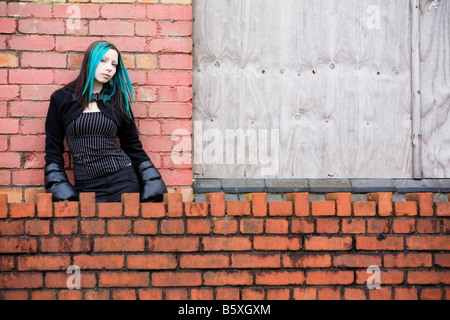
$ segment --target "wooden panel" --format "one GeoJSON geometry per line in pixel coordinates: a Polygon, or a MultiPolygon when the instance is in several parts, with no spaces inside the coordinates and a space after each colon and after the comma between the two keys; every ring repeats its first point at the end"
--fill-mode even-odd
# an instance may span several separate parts
{"type": "Polygon", "coordinates": [[[422,152],[423,174],[425,178],[450,178],[450,1],[441,1],[437,2],[422,0],[421,5],[422,9],[421,24],[421,91],[422,125],[422,152]],[[434,2],[438,6],[433,6],[434,2]]]}
{"type": "MultiPolygon", "coordinates": [[[[194,173],[196,177],[209,178],[330,178],[410,178],[412,173],[411,106],[410,2],[406,0],[397,1],[383,0],[197,0],[193,2],[194,14],[194,140],[194,173]],[[227,165],[214,163],[207,154],[222,154],[210,141],[223,140],[223,159],[227,156],[225,139],[227,131],[255,129],[256,138],[275,137],[279,145],[279,170],[265,172],[260,169],[264,159],[274,165],[276,158],[257,155],[253,165],[249,159],[253,151],[247,145],[244,165],[236,158],[227,165]]],[[[263,147],[262,141],[258,141],[258,146],[263,147]]]]}

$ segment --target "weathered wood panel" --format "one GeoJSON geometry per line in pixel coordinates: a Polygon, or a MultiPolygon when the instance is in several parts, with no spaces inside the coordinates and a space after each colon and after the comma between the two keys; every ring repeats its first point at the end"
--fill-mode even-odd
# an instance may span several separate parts
{"type": "Polygon", "coordinates": [[[225,178],[261,177],[282,178],[326,178],[330,177],[365,178],[410,178],[412,173],[411,108],[411,16],[410,1],[369,0],[197,0],[193,2],[194,14],[194,137],[194,173],[196,177],[225,178]],[[264,152],[263,137],[267,133],[266,143],[279,132],[279,170],[261,172],[261,163],[276,164],[275,155],[268,153],[268,158],[256,153],[247,145],[244,162],[236,156],[226,164],[226,156],[230,156],[230,150],[226,151],[226,129],[233,131],[254,129],[257,144],[264,152]]]}
{"type": "Polygon", "coordinates": [[[427,178],[450,178],[450,1],[442,0],[438,2],[422,0],[421,5],[422,9],[421,24],[421,98],[422,120],[422,155],[423,175],[427,178]]]}

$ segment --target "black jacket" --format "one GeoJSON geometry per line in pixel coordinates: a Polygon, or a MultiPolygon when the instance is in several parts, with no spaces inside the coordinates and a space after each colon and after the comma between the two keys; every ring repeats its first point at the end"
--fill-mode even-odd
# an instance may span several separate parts
{"type": "MultiPolygon", "coordinates": [[[[63,156],[64,150],[65,129],[69,123],[82,114],[84,108],[76,99],[71,89],[58,89],[51,96],[45,127],[46,132],[45,155],[46,167],[45,171],[46,179],[46,191],[52,193],[55,201],[68,200],[74,200],[74,195],[64,195],[65,193],[58,195],[58,190],[67,190],[69,180],[65,181],[65,172],[61,172],[61,167],[64,171],[64,160],[63,156]]],[[[121,147],[130,158],[141,184],[141,201],[162,201],[162,195],[167,193],[167,189],[159,173],[144,150],[142,146],[132,112],[131,113],[133,120],[128,123],[119,115],[114,115],[112,110],[100,100],[97,104],[102,113],[117,123],[118,127],[118,136],[121,147]]]]}

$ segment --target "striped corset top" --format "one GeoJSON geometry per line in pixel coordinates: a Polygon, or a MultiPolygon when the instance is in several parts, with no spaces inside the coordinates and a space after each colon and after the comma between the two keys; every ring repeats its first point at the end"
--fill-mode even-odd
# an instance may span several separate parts
{"type": "Polygon", "coordinates": [[[67,142],[73,157],[75,181],[82,181],[97,178],[118,171],[132,163],[130,157],[117,145],[117,136],[118,128],[115,122],[110,119],[101,112],[92,112],[90,113],[83,113],[69,124],[66,128],[66,134],[67,142]]]}

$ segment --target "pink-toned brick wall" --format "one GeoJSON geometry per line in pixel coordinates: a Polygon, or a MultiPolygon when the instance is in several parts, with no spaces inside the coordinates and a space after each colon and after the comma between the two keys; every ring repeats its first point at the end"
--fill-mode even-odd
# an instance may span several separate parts
{"type": "MultiPolygon", "coordinates": [[[[169,188],[178,188],[186,195],[192,194],[192,167],[185,165],[178,166],[171,161],[170,153],[176,141],[171,140],[172,131],[181,128],[191,132],[192,102],[192,11],[191,0],[135,0],[105,1],[101,0],[79,1],[74,0],[69,3],[35,3],[28,1],[0,3],[0,191],[8,195],[9,202],[34,202],[37,194],[43,191],[44,175],[45,119],[51,93],[77,77],[84,53],[91,42],[102,39],[114,43],[121,52],[132,82],[137,100],[134,109],[140,135],[144,148],[160,171],[169,188]]],[[[73,179],[71,157],[66,144],[66,166],[69,177],[73,179]]]]}

